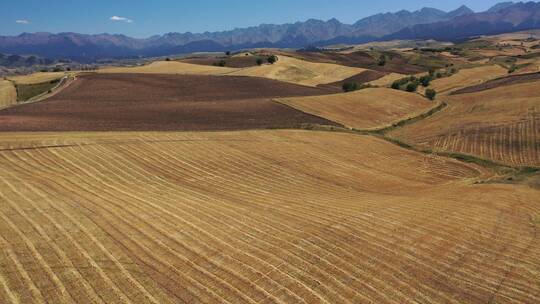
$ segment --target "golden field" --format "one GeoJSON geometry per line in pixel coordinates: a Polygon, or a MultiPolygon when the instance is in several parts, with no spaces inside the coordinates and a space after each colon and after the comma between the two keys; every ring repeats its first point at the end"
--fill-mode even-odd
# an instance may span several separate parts
{"type": "Polygon", "coordinates": [[[11,82],[7,80],[0,80],[0,108],[2,108],[13,105],[17,102],[17,92],[15,87],[12,82],[11,82]]]}
{"type": "Polygon", "coordinates": [[[441,151],[459,152],[474,155],[506,164],[516,166],[540,166],[540,82],[532,82],[501,87],[474,93],[456,95],[445,97],[449,102],[449,106],[442,111],[424,120],[397,130],[391,133],[392,136],[406,142],[441,151]]]}
{"type": "Polygon", "coordinates": [[[239,132],[189,133],[5,133],[1,135],[0,168],[0,226],[2,230],[0,257],[0,302],[33,303],[404,303],[420,301],[434,303],[537,303],[540,250],[536,239],[540,201],[537,190],[521,186],[495,185],[473,185],[473,181],[487,177],[489,173],[478,167],[443,158],[415,153],[372,137],[305,131],[244,131],[239,132]]]}
{"type": "Polygon", "coordinates": [[[420,95],[401,91],[384,88],[370,88],[348,93],[319,96],[299,97],[283,99],[278,99],[279,102],[295,108],[299,110],[337,122],[349,128],[362,129],[374,129],[383,128],[405,119],[417,116],[436,106],[436,104],[427,100],[420,95]]]}
{"type": "Polygon", "coordinates": [[[357,68],[328,63],[316,63],[280,55],[278,60],[275,64],[252,67],[238,70],[228,75],[240,76],[261,77],[308,86],[316,86],[322,84],[334,83],[361,73],[366,70],[361,68],[357,68]]]}
{"type": "Polygon", "coordinates": [[[437,79],[432,81],[429,88],[435,89],[438,93],[445,94],[458,89],[475,85],[477,85],[486,81],[492,79],[502,76],[507,75],[508,71],[502,67],[497,65],[487,65],[478,67],[459,70],[457,73],[449,77],[437,79]]]}

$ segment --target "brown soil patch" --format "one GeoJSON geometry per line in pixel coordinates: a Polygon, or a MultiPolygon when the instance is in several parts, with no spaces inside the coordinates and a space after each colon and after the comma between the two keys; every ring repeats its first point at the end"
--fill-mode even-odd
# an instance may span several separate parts
{"type": "Polygon", "coordinates": [[[80,77],[77,81],[60,93],[42,102],[24,105],[0,111],[0,131],[58,131],[123,130],[227,130],[277,128],[293,128],[305,124],[336,124],[327,120],[301,112],[271,101],[271,98],[325,94],[328,90],[317,88],[312,88],[259,78],[192,75],[99,74],[80,77]]]}

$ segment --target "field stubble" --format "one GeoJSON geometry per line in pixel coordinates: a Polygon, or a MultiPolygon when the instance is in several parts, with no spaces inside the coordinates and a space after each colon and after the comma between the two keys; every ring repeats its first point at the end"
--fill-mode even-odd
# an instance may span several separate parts
{"type": "Polygon", "coordinates": [[[0,135],[0,229],[0,302],[43,303],[119,303],[402,303],[418,301],[434,303],[479,303],[496,302],[537,303],[540,291],[538,280],[540,253],[536,228],[531,225],[531,215],[540,214],[539,192],[526,187],[503,185],[472,185],[472,181],[489,173],[480,168],[451,160],[405,150],[373,137],[321,132],[295,131],[244,131],[205,133],[5,133],[0,135]]]}

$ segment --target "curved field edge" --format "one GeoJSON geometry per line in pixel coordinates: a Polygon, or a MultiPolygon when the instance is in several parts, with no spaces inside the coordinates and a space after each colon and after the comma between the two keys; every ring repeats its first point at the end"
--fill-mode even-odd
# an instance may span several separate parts
{"type": "Polygon", "coordinates": [[[418,94],[408,93],[385,88],[368,88],[353,92],[320,96],[315,96],[273,99],[275,101],[281,103],[310,114],[319,116],[343,125],[350,129],[364,131],[374,131],[387,129],[393,126],[398,126],[405,121],[412,120],[417,117],[424,115],[438,108],[441,104],[434,104],[418,94]]]}
{"type": "Polygon", "coordinates": [[[492,299],[505,302],[536,303],[540,289],[535,275],[540,255],[531,221],[540,213],[537,192],[527,188],[503,185],[471,185],[469,180],[479,175],[477,168],[454,161],[404,150],[373,137],[332,133],[299,131],[246,131],[210,133],[74,133],[0,134],[2,147],[12,150],[0,152],[0,186],[0,220],[2,249],[0,253],[1,302],[82,302],[92,299],[106,303],[124,302],[175,303],[179,302],[272,303],[331,303],[362,302],[393,303],[422,299],[427,302],[484,303],[492,299]]]}
{"type": "Polygon", "coordinates": [[[510,85],[472,93],[448,96],[449,107],[433,116],[419,122],[394,131],[388,134],[393,138],[424,149],[428,149],[438,152],[458,153],[492,161],[505,166],[518,168],[539,167],[540,148],[538,138],[539,127],[538,118],[539,104],[538,93],[538,81],[510,85]]]}

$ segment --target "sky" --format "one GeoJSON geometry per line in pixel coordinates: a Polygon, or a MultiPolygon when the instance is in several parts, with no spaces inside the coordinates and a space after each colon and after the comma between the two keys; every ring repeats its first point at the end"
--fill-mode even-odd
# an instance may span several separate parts
{"type": "Polygon", "coordinates": [[[260,1],[238,0],[197,0],[193,1],[181,0],[79,0],[0,0],[0,35],[17,35],[24,32],[74,32],[88,34],[106,33],[119,34],[140,38],[171,32],[196,32],[228,30],[241,27],[254,26],[264,23],[280,24],[306,20],[312,18],[326,20],[334,18],[346,23],[353,23],[360,19],[377,13],[394,12],[404,9],[415,10],[425,7],[432,7],[448,11],[455,9],[464,4],[476,11],[483,11],[503,0],[405,0],[278,0],[260,1]]]}

